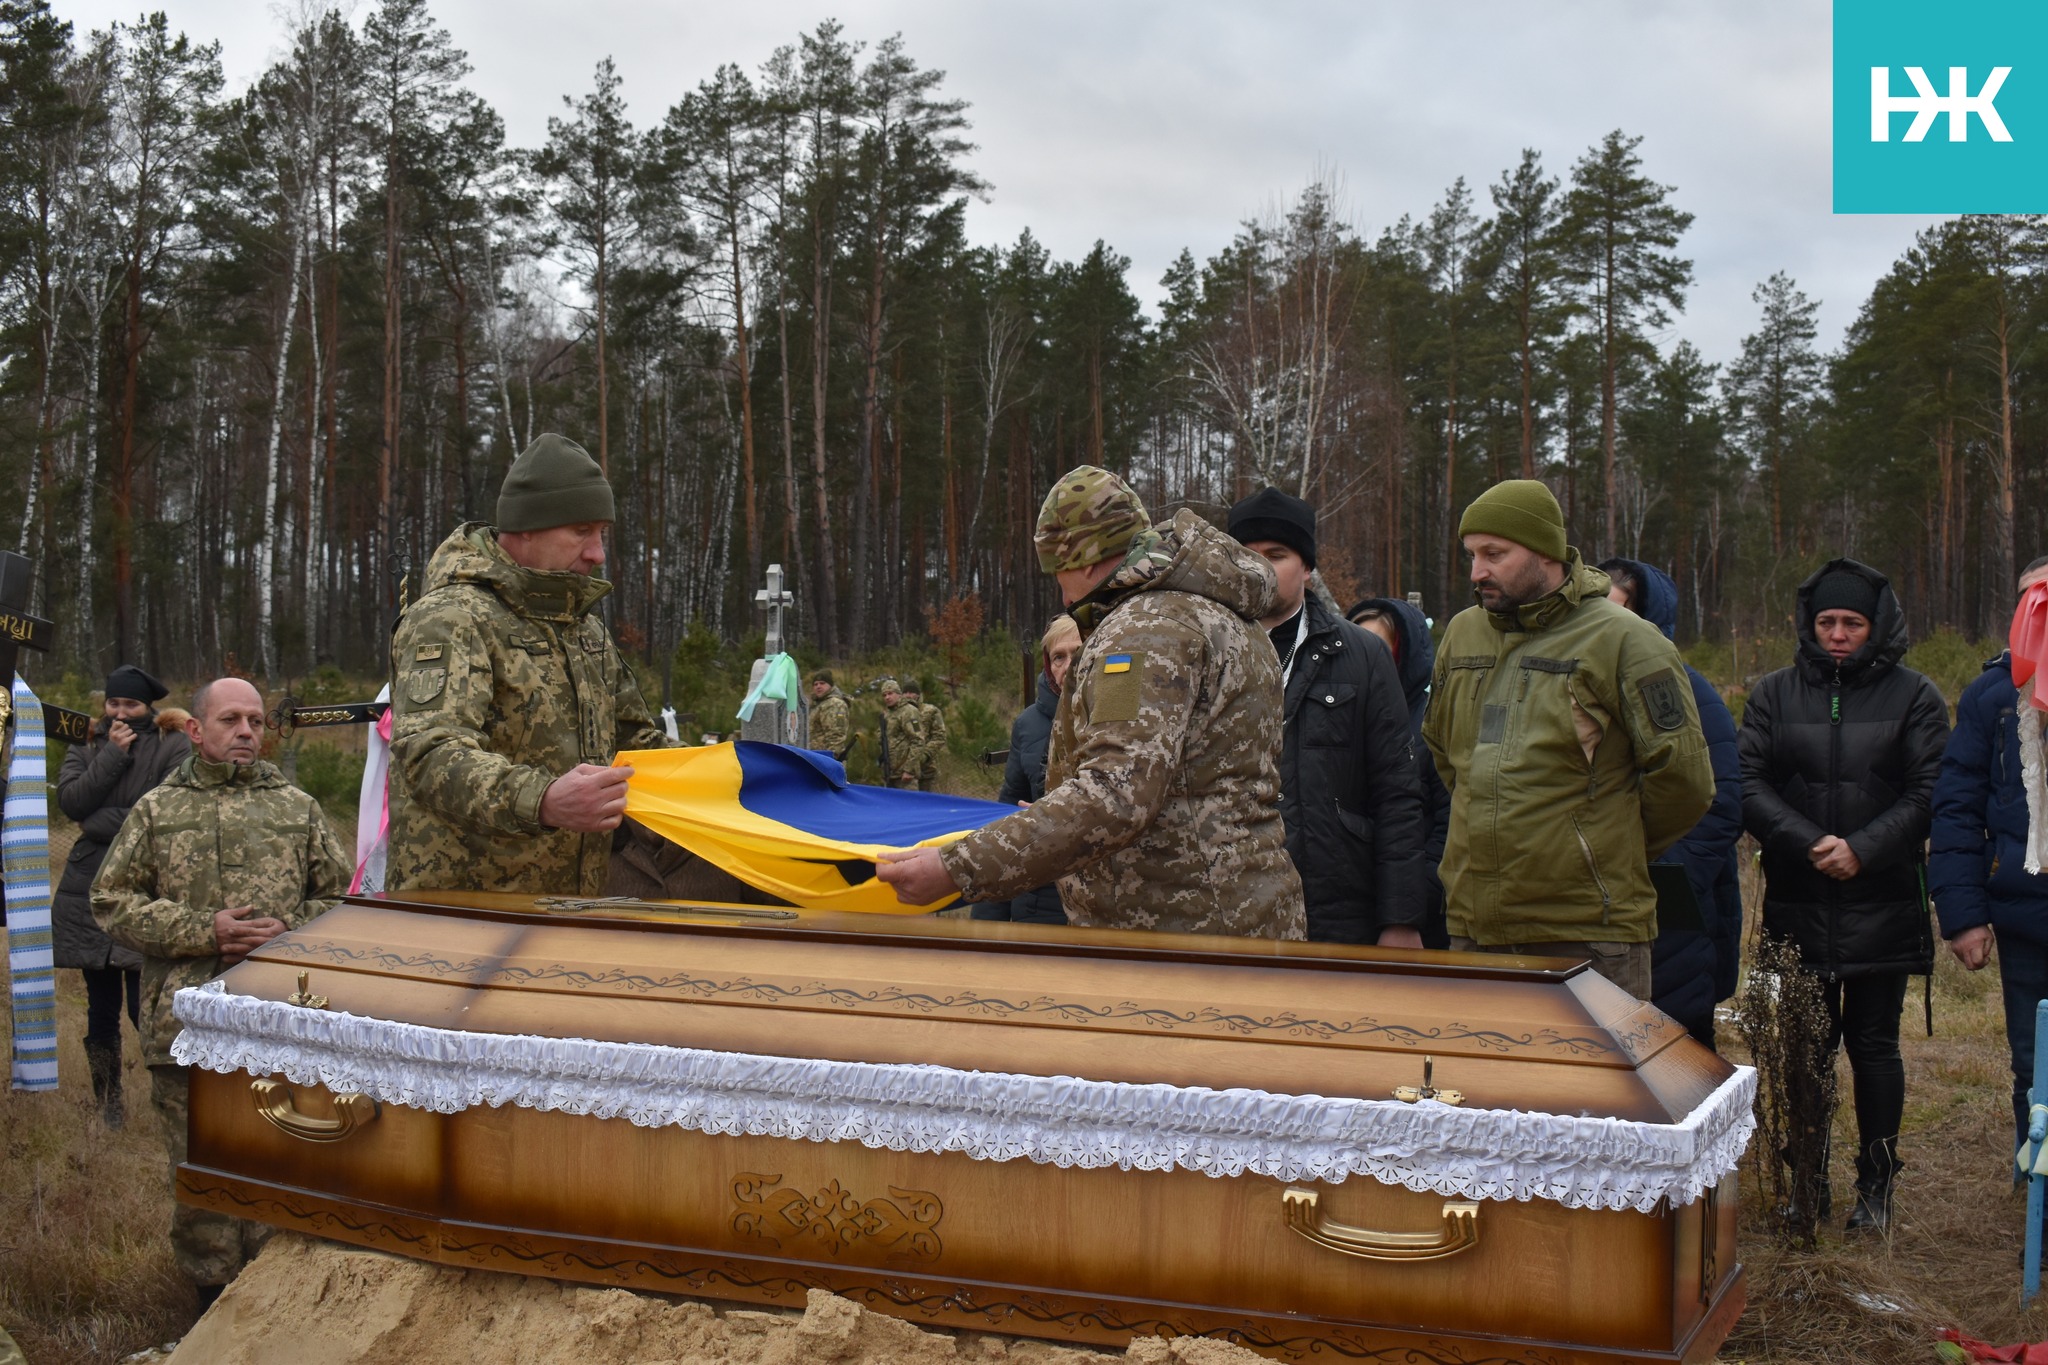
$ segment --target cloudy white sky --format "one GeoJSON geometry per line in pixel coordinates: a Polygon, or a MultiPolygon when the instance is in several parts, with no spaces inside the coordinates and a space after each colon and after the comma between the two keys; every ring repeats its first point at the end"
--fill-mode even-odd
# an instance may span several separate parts
{"type": "MultiPolygon", "coordinates": [[[[1832,216],[1829,209],[1829,6],[1826,0],[1172,0],[847,0],[835,5],[768,0],[438,0],[433,9],[475,66],[470,85],[502,111],[514,142],[535,144],[564,95],[587,91],[596,61],[616,58],[636,122],[646,125],[723,61],[753,69],[776,47],[831,16],[869,42],[900,31],[918,62],[947,72],[947,91],[971,101],[976,168],[994,185],[989,201],[972,207],[969,230],[979,242],[1010,242],[1027,225],[1059,258],[1075,258],[1100,237],[1132,260],[1131,287],[1150,303],[1163,270],[1184,245],[1205,257],[1227,241],[1238,221],[1291,198],[1321,166],[1340,175],[1353,223],[1372,235],[1405,212],[1420,215],[1462,174],[1480,193],[1530,145],[1558,175],[1610,128],[1643,135],[1644,166],[1697,218],[1683,244],[1698,278],[1676,330],[1717,362],[1732,358],[1753,322],[1752,287],[1776,269],[1788,270],[1822,305],[1822,342],[1834,346],[1871,286],[1928,218],[1832,216]]],[[[263,0],[160,0],[175,26],[222,43],[230,83],[243,84],[280,50],[276,7],[263,0]]],[[[133,0],[52,0],[81,29],[134,17],[133,0]]]]}

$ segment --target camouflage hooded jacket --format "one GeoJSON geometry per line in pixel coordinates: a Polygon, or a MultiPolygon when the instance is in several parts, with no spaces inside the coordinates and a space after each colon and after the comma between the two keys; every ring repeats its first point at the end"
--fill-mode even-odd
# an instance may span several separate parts
{"type": "Polygon", "coordinates": [[[1270,609],[1277,589],[1264,561],[1185,510],[1165,530],[1141,532],[1121,567],[1076,611],[1085,639],[1055,716],[1043,799],[943,849],[942,859],[970,902],[1007,898],[1057,879],[1072,924],[1289,939],[1306,937],[1301,884],[1287,852],[1279,801],[1283,695],[1277,658],[1256,619],[1270,609]]]}
{"type": "Polygon", "coordinates": [[[809,714],[809,747],[839,756],[848,750],[850,735],[850,711],[848,698],[836,685],[824,697],[813,702],[809,714]]]}
{"type": "Polygon", "coordinates": [[[884,706],[881,719],[880,752],[885,778],[901,781],[916,781],[926,747],[925,721],[921,707],[904,697],[894,707],[884,706]]]}
{"type": "Polygon", "coordinates": [[[142,1029],[145,1064],[171,1065],[169,1047],[178,1030],[170,1002],[177,989],[206,982],[222,971],[212,920],[219,909],[246,905],[295,929],[323,912],[346,893],[354,867],[313,798],[291,784],[269,762],[241,765],[208,762],[194,753],[135,804],[108,850],[90,893],[95,919],[112,940],[143,955],[142,1029]]]}
{"type": "Polygon", "coordinates": [[[603,895],[613,836],[545,828],[538,815],[548,784],[580,763],[609,764],[620,749],[666,747],[634,679],[594,608],[611,584],[579,573],[530,571],[509,559],[489,525],[469,522],[452,533],[430,559],[423,591],[402,614],[392,641],[393,734],[387,890],[428,888],[518,891],[538,894],[603,895]]]}

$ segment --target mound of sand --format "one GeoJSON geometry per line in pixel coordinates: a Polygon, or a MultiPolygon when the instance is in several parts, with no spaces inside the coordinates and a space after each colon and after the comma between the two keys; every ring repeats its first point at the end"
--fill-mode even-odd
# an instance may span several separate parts
{"type": "Polygon", "coordinates": [[[1202,1340],[1139,1340],[1125,1353],[1104,1353],[995,1334],[933,1331],[869,1311],[848,1300],[813,1289],[804,1310],[757,1310],[720,1303],[581,1286],[494,1272],[457,1270],[290,1234],[278,1234],[176,1348],[172,1365],[261,1365],[286,1359],[297,1365],[381,1365],[393,1361],[503,1365],[695,1365],[823,1365],[935,1365],[939,1362],[1015,1362],[1019,1365],[1089,1365],[1141,1361],[1151,1365],[1255,1365],[1262,1358],[1232,1344],[1202,1340]]]}

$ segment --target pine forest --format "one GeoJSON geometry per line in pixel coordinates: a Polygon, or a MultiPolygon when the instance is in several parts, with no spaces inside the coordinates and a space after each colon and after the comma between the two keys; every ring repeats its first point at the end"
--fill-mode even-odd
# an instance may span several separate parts
{"type": "Polygon", "coordinates": [[[120,659],[191,677],[227,658],[271,684],[325,664],[377,674],[402,580],[459,521],[488,518],[509,457],[543,430],[571,435],[603,463],[620,499],[610,550],[612,630],[644,662],[669,659],[687,638],[735,641],[760,628],[751,597],[768,562],[786,566],[806,647],[838,659],[960,625],[1035,638],[1057,601],[1030,545],[1037,503],[1058,472],[1084,461],[1126,472],[1156,511],[1216,509],[1268,482],[1318,504],[1323,574],[1338,597],[1416,591],[1440,621],[1468,600],[1455,530],[1459,508],[1499,477],[1545,478],[1589,560],[1618,552],[1668,566],[1682,591],[1682,641],[1784,634],[1793,586],[1822,560],[1849,553],[1892,575],[1916,633],[1999,634],[2018,567],[2047,546],[2043,470],[2048,231],[2031,218],[1957,218],[1924,232],[1874,285],[1838,351],[1820,349],[1814,301],[1782,272],[1754,283],[1754,325],[1736,355],[1712,363],[1683,338],[1694,208],[1656,176],[1656,148],[1618,128],[1591,147],[1530,148],[1485,185],[1455,179],[1435,205],[1367,206],[1379,228],[1353,222],[1333,175],[1303,183],[1286,206],[1183,250],[1145,309],[1112,242],[1058,261],[1028,233],[1000,248],[967,240],[967,203],[1001,192],[977,172],[972,103],[903,38],[822,25],[767,53],[741,54],[662,112],[633,103],[609,60],[561,99],[542,146],[509,147],[499,113],[467,89],[468,59],[423,0],[376,0],[353,18],[307,3],[281,22],[277,62],[246,90],[226,88],[218,45],[153,17],[82,33],[42,0],[0,0],[0,489],[0,544],[34,560],[37,613],[63,622],[58,653],[32,666],[91,675],[120,659]]]}

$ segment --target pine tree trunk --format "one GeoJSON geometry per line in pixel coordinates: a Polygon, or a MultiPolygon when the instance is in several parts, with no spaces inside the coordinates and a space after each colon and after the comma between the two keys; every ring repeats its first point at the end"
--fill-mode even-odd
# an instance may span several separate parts
{"type": "Polygon", "coordinates": [[[732,278],[737,374],[740,396],[740,436],[746,555],[749,584],[760,579],[763,572],[762,547],[757,505],[754,431],[750,362],[750,340],[746,315],[743,270],[736,213],[728,221],[728,241],[732,278]]]}
{"type": "Polygon", "coordinates": [[[836,562],[826,461],[826,410],[830,341],[831,291],[827,268],[822,210],[813,214],[812,349],[812,467],[816,531],[818,539],[817,572],[820,605],[819,622],[820,645],[827,656],[839,655],[839,618],[836,587],[836,562]]]}
{"type": "Polygon", "coordinates": [[[137,417],[139,404],[140,359],[145,341],[141,311],[141,262],[144,228],[139,215],[125,274],[121,401],[118,416],[115,477],[111,492],[116,653],[121,660],[134,658],[135,610],[132,576],[133,507],[137,417]]]}
{"type": "Polygon", "coordinates": [[[1616,310],[1614,287],[1616,249],[1611,224],[1607,227],[1603,264],[1605,287],[1602,303],[1603,357],[1601,380],[1602,401],[1601,422],[1605,539],[1599,549],[1604,556],[1616,543],[1617,490],[1616,485],[1616,437],[1617,433],[1616,388],[1618,357],[1615,352],[1616,310]]]}
{"type": "Polygon", "coordinates": [[[878,495],[879,383],[882,319],[883,250],[878,230],[872,246],[871,273],[862,343],[864,370],[853,526],[850,635],[852,648],[859,650],[871,649],[869,601],[881,585],[871,557],[874,551],[871,527],[878,495]]]}
{"type": "Polygon", "coordinates": [[[402,299],[399,248],[399,198],[397,178],[396,132],[394,128],[387,156],[385,190],[383,387],[382,428],[378,470],[375,549],[371,568],[372,582],[384,582],[383,605],[388,609],[395,606],[397,585],[388,571],[394,555],[393,537],[392,476],[398,448],[402,389],[401,358],[402,299]]]}
{"type": "Polygon", "coordinates": [[[608,375],[606,349],[607,331],[607,244],[604,231],[600,228],[596,241],[596,266],[594,276],[596,299],[596,359],[598,394],[598,460],[601,470],[608,475],[608,375]]]}
{"type": "MultiPolygon", "coordinates": [[[[793,398],[790,388],[788,301],[778,281],[777,313],[783,488],[782,554],[785,563],[790,564],[799,587],[799,619],[811,620],[815,632],[821,615],[810,555],[801,551],[800,504],[794,462],[793,398]]],[[[786,277],[786,270],[777,274],[786,277]]]]}
{"type": "Polygon", "coordinates": [[[286,304],[280,316],[274,350],[273,393],[265,460],[265,494],[260,512],[261,536],[256,547],[254,577],[255,581],[259,659],[267,687],[276,687],[277,661],[273,615],[281,441],[284,416],[290,339],[298,304],[304,257],[301,243],[303,212],[295,217],[289,242],[290,270],[286,304]]]}

